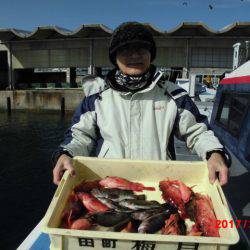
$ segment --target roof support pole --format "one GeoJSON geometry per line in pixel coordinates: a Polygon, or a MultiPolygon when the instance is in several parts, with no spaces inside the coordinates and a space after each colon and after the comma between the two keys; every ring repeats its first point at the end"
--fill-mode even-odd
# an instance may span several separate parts
{"type": "Polygon", "coordinates": [[[186,40],[186,61],[185,65],[186,63],[187,76],[187,78],[189,73],[190,67],[189,69],[190,54],[190,50],[189,46],[190,40],[188,37],[186,40]]]}
{"type": "Polygon", "coordinates": [[[241,43],[237,43],[233,45],[234,50],[233,57],[233,70],[234,70],[239,67],[240,63],[239,58],[240,60],[240,54],[239,56],[241,43]]]}
{"type": "Polygon", "coordinates": [[[70,88],[76,88],[77,87],[76,80],[76,68],[74,67],[70,67],[69,74],[70,72],[70,88]]]}
{"type": "Polygon", "coordinates": [[[10,90],[14,90],[14,77],[12,65],[12,44],[10,43],[7,44],[8,49],[7,53],[8,63],[8,82],[9,88],[10,90]]]}
{"type": "Polygon", "coordinates": [[[94,39],[92,39],[90,40],[90,44],[89,59],[89,65],[88,74],[94,74],[94,71],[93,58],[94,42],[94,39]]]}
{"type": "Polygon", "coordinates": [[[189,75],[189,95],[192,99],[193,101],[195,97],[195,83],[196,75],[197,74],[193,73],[189,75]]]}
{"type": "Polygon", "coordinates": [[[245,41],[246,47],[246,61],[249,61],[250,59],[250,41],[245,41]]]}

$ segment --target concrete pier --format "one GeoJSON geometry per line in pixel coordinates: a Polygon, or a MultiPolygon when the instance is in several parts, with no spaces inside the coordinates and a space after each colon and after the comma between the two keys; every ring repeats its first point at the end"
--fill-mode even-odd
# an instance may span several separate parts
{"type": "Polygon", "coordinates": [[[10,100],[11,109],[16,110],[48,110],[61,111],[62,107],[62,100],[64,100],[64,111],[74,111],[78,105],[84,97],[83,89],[38,89],[36,90],[28,90],[0,91],[0,110],[7,110],[7,105],[6,100],[10,100]]]}

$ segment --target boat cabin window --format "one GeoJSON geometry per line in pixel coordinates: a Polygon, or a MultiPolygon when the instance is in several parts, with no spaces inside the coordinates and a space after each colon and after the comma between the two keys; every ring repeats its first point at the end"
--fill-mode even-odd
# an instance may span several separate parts
{"type": "Polygon", "coordinates": [[[231,134],[235,137],[239,137],[241,129],[243,123],[249,107],[250,105],[250,93],[232,93],[224,92],[222,94],[217,113],[215,121],[217,125],[222,127],[231,134]]]}

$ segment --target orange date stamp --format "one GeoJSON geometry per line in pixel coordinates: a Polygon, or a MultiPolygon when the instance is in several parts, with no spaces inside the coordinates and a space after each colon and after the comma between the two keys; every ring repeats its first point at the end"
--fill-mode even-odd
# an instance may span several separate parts
{"type": "Polygon", "coordinates": [[[226,229],[224,228],[235,228],[233,227],[239,228],[241,225],[243,229],[249,229],[250,227],[250,220],[235,220],[235,222],[232,220],[218,220],[218,218],[215,222],[215,228],[219,228],[218,229],[222,228],[226,229]]]}

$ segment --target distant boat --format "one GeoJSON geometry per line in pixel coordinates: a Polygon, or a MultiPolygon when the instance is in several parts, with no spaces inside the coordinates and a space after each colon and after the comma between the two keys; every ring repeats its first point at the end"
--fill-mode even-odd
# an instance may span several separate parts
{"type": "MultiPolygon", "coordinates": [[[[216,94],[216,90],[212,88],[207,88],[206,85],[200,83],[196,83],[195,86],[195,95],[198,95],[201,101],[201,102],[205,102],[214,100],[216,94]]],[[[179,86],[185,90],[189,93],[190,93],[190,79],[186,78],[177,78],[175,83],[179,86]]]]}
{"type": "Polygon", "coordinates": [[[189,93],[190,84],[190,80],[187,78],[177,78],[175,83],[179,86],[185,90],[189,93]]]}
{"type": "Polygon", "coordinates": [[[212,101],[214,100],[216,94],[216,90],[212,88],[209,88],[205,87],[205,91],[200,93],[199,96],[200,100],[203,102],[212,101]]]}

